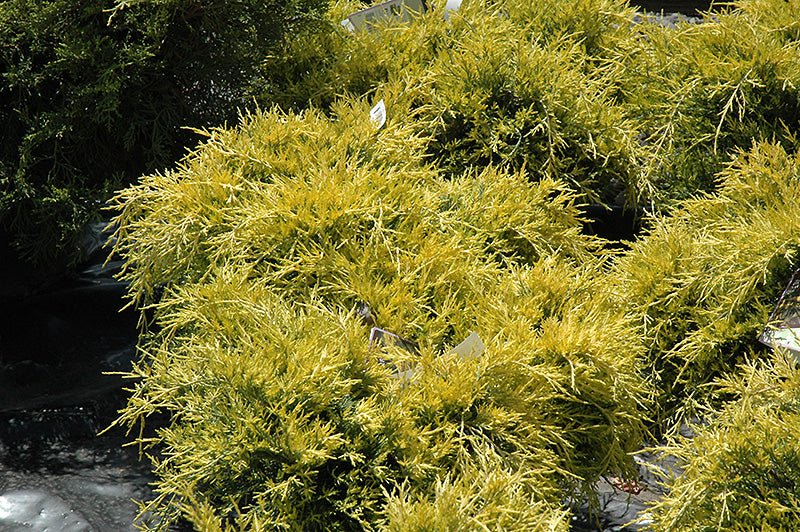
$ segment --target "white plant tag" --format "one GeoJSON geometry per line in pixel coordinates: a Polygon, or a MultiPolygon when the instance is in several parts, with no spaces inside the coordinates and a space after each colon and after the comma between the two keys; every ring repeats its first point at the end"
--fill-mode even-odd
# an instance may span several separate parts
{"type": "MultiPolygon", "coordinates": [[[[419,350],[419,346],[414,342],[393,333],[377,327],[373,327],[370,332],[369,343],[369,349],[372,349],[373,345],[387,346],[387,344],[391,344],[410,353],[418,354],[419,350]]],[[[395,370],[392,376],[400,381],[406,385],[411,379],[419,371],[419,367],[411,368],[408,367],[408,362],[397,365],[389,360],[379,358],[378,361],[381,365],[390,367],[395,370]]]]}
{"type": "Polygon", "coordinates": [[[345,20],[341,24],[352,31],[368,29],[376,23],[386,20],[393,19],[399,22],[411,22],[416,14],[425,13],[426,7],[424,0],[390,0],[350,14],[346,20],[349,24],[345,26],[345,20]]]}
{"type": "Polygon", "coordinates": [[[472,331],[471,334],[462,342],[453,348],[451,352],[459,355],[462,359],[469,360],[479,357],[485,350],[485,346],[478,334],[472,331]]]}
{"type": "Polygon", "coordinates": [[[459,10],[462,4],[462,0],[447,0],[445,7],[444,19],[447,20],[449,19],[449,12],[459,10]]]}
{"type": "Polygon", "coordinates": [[[351,32],[355,32],[356,28],[355,27],[349,18],[347,18],[341,21],[341,25],[346,29],[351,32]]]}
{"type": "Polygon", "coordinates": [[[419,348],[416,342],[404,338],[398,335],[377,327],[373,327],[370,332],[369,341],[369,348],[372,349],[373,345],[387,346],[387,341],[389,341],[394,345],[411,353],[418,354],[419,348]]]}
{"type": "Polygon", "coordinates": [[[408,384],[411,380],[418,372],[418,368],[415,368],[403,371],[399,371],[391,376],[400,381],[404,384],[408,384]]]}
{"type": "Polygon", "coordinates": [[[386,111],[385,104],[382,98],[370,111],[370,119],[377,129],[379,129],[383,127],[386,121],[386,111]]]}

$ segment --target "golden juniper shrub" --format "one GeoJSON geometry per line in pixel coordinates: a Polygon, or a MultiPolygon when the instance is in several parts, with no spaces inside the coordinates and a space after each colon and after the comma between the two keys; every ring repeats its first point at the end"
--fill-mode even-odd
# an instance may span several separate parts
{"type": "Polygon", "coordinates": [[[745,363],[736,374],[727,376],[715,383],[715,391],[729,400],[710,424],[695,426],[696,436],[675,438],[659,450],[678,458],[682,471],[679,476],[666,476],[667,496],[652,507],[655,531],[690,530],[773,530],[788,531],[797,530],[800,517],[800,375],[794,355],[777,352],[771,361],[745,363]]]}
{"type": "Polygon", "coordinates": [[[795,150],[796,132],[800,124],[800,49],[796,40],[786,39],[777,21],[765,12],[764,17],[774,21],[765,23],[760,20],[761,5],[770,5],[782,14],[793,2],[767,0],[762,2],[743,2],[742,7],[708,15],[702,24],[679,24],[676,29],[648,22],[635,26],[641,35],[639,39],[629,39],[616,49],[615,76],[608,80],[617,85],[627,117],[635,123],[643,143],[651,152],[646,172],[655,188],[652,192],[656,208],[703,191],[714,191],[714,177],[738,150],[746,148],[754,141],[780,142],[787,150],[795,150]]]}
{"type": "Polygon", "coordinates": [[[764,351],[757,338],[792,270],[800,243],[800,168],[796,157],[775,144],[757,144],[748,152],[742,152],[719,176],[717,193],[685,201],[668,217],[654,219],[647,235],[633,244],[630,251],[616,261],[611,281],[618,287],[621,304],[639,314],[642,334],[647,345],[647,356],[643,362],[660,390],[659,409],[654,415],[664,429],[684,417],[681,411],[706,396],[703,385],[728,372],[748,353],[755,355],[764,351]]]}
{"type": "Polygon", "coordinates": [[[388,520],[387,530],[393,532],[428,530],[510,530],[567,531],[569,527],[568,512],[529,495],[527,487],[532,481],[524,471],[507,471],[495,464],[487,463],[456,475],[449,475],[439,479],[428,494],[414,496],[402,487],[390,497],[387,508],[388,520]],[[514,512],[504,511],[508,507],[516,508],[514,512]],[[463,497],[465,492],[471,493],[469,497],[463,497]]]}
{"type": "Polygon", "coordinates": [[[627,40],[633,32],[631,22],[636,10],[623,0],[546,0],[538,2],[519,2],[511,0],[499,0],[494,3],[518,26],[522,27],[532,40],[551,41],[566,37],[572,39],[582,47],[591,59],[600,60],[607,58],[610,52],[622,42],[627,40]]]}
{"type": "MultiPolygon", "coordinates": [[[[621,0],[544,0],[535,4],[497,0],[464,1],[458,11],[445,13],[445,3],[437,3],[427,13],[418,15],[412,23],[390,20],[376,23],[375,30],[352,33],[342,28],[339,22],[364,6],[361,2],[350,0],[331,2],[327,23],[305,29],[286,43],[283,52],[266,57],[265,61],[275,75],[261,99],[290,107],[304,107],[310,103],[324,108],[345,93],[367,95],[388,79],[415,78],[428,71],[441,52],[445,52],[455,44],[466,41],[482,26],[491,32],[496,25],[516,36],[520,46],[530,43],[551,44],[559,42],[582,47],[590,58],[604,57],[620,41],[632,36],[630,21],[635,11],[621,0]]],[[[506,47],[502,40],[496,46],[506,47]]]]}
{"type": "Polygon", "coordinates": [[[539,396],[525,408],[536,413],[550,428],[540,428],[558,450],[565,469],[572,473],[574,481],[565,483],[593,498],[594,481],[611,472],[627,477],[635,474],[629,454],[645,439],[643,420],[648,414],[650,388],[640,378],[637,358],[643,356],[643,344],[632,319],[616,311],[605,290],[602,278],[594,268],[575,267],[551,257],[529,267],[515,268],[504,275],[496,291],[483,300],[476,319],[478,330],[490,332],[492,340],[499,344],[493,354],[497,361],[511,366],[508,370],[519,386],[508,401],[516,402],[535,393],[539,396]]]}
{"type": "Polygon", "coordinates": [[[473,284],[492,277],[498,266],[483,259],[485,254],[527,263],[552,253],[587,261],[600,242],[579,232],[582,224],[573,194],[552,179],[532,184],[522,172],[509,175],[492,168],[448,181],[438,178],[436,170],[424,164],[407,125],[390,123],[378,133],[367,119],[369,105],[359,104],[359,114],[344,110],[337,122],[310,111],[298,116],[274,110],[253,117],[238,131],[215,130],[203,148],[172,172],[144,177],[141,183],[118,194],[119,250],[129,258],[125,276],[138,300],[145,301],[154,287],[164,283],[200,281],[212,265],[231,263],[251,265],[294,298],[320,291],[352,307],[357,298],[371,304],[371,291],[393,293],[400,305],[407,290],[438,286],[438,298],[455,297],[459,283],[473,284]],[[455,258],[461,261],[466,274],[452,268],[455,258]]]}
{"type": "MultiPolygon", "coordinates": [[[[453,175],[493,163],[515,170],[525,169],[533,180],[549,177],[566,181],[588,201],[638,202],[646,191],[646,177],[638,167],[643,156],[635,128],[608,89],[607,64],[586,52],[589,38],[582,29],[592,25],[605,31],[628,34],[628,24],[619,24],[632,10],[611,3],[586,1],[563,12],[565,2],[549,2],[547,11],[538,12],[534,20],[532,10],[503,3],[466,2],[445,21],[440,8],[421,16],[411,23],[386,22],[371,31],[348,32],[337,23],[348,13],[339,6],[333,8],[329,30],[301,35],[289,45],[285,56],[272,59],[290,63],[272,70],[285,72],[291,82],[277,79],[265,98],[298,108],[311,104],[325,108],[343,94],[381,98],[396,109],[395,120],[408,120],[427,141],[426,153],[437,165],[453,175]],[[609,23],[599,25],[597,16],[589,16],[589,7],[597,3],[609,8],[600,18],[609,23]]],[[[594,34],[592,48],[600,47],[601,36],[594,34]]]]}
{"type": "Polygon", "coordinates": [[[139,439],[154,455],[158,495],[149,507],[163,517],[163,528],[182,516],[202,530],[492,528],[567,529],[564,495],[593,495],[600,475],[635,475],[631,455],[643,442],[646,422],[656,434],[666,432],[706,404],[737,396],[696,440],[675,440],[670,448],[688,463],[687,476],[672,483],[672,496],[655,508],[657,528],[731,528],[761,521],[786,530],[796,520],[795,447],[768,445],[791,439],[796,422],[787,384],[796,380],[784,362],[739,378],[725,377],[740,360],[767,352],[755,340],[794,265],[800,237],[800,170],[796,156],[798,53],[793,1],[747,0],[701,25],[664,29],[652,24],[628,24],[630,8],[614,0],[549,1],[537,3],[467,2],[445,22],[441,8],[402,25],[389,21],[370,31],[347,33],[338,22],[362,4],[335,2],[328,23],[305,31],[265,63],[278,72],[261,100],[285,105],[244,116],[240,128],[206,131],[207,141],[172,170],[146,177],[116,196],[117,250],[123,256],[133,304],[152,309],[157,326],[142,338],[143,359],[129,375],[137,381],[120,423],[157,425],[155,437],[139,439]],[[650,202],[656,212],[645,235],[615,259],[604,255],[602,241],[583,234],[579,201],[650,202]],[[483,339],[485,352],[467,360],[450,350],[473,331],[483,339]],[[368,340],[373,325],[402,336],[409,350],[368,340]],[[388,120],[380,130],[369,120],[369,109],[383,98],[388,120]],[[713,478],[729,482],[717,492],[705,486],[713,478]],[[707,384],[720,377],[722,384],[716,396],[707,384]]]}
{"type": "Polygon", "coordinates": [[[311,244],[325,244],[319,238],[328,231],[342,238],[381,223],[379,216],[373,217],[365,209],[381,214],[381,204],[394,205],[406,198],[411,202],[423,181],[431,179],[435,172],[420,165],[414,138],[407,129],[389,126],[377,134],[368,119],[369,105],[362,105],[360,119],[338,124],[311,110],[301,115],[286,114],[276,109],[254,114],[240,130],[213,130],[205,144],[174,170],[142,178],[141,183],[120,192],[117,197],[120,249],[129,259],[126,277],[139,302],[147,302],[154,288],[166,282],[193,282],[203,278],[211,264],[229,262],[262,263],[265,269],[276,270],[298,237],[306,236],[311,244]]]}
{"type": "Polygon", "coordinates": [[[414,118],[420,130],[433,135],[427,150],[438,165],[448,172],[457,174],[465,169],[493,164],[516,169],[526,169],[533,178],[549,177],[564,180],[580,193],[585,201],[621,202],[638,200],[638,144],[631,126],[620,109],[607,95],[605,84],[585,73],[586,55],[576,43],[558,42],[546,45],[521,42],[510,24],[501,19],[492,25],[469,26],[470,32],[440,52],[430,69],[430,94],[414,118]]]}
{"type": "Polygon", "coordinates": [[[749,19],[759,31],[765,31],[779,35],[783,42],[788,43],[800,41],[800,4],[793,0],[789,1],[769,0],[737,0],[736,5],[740,11],[740,15],[749,19]]]}
{"type": "Polygon", "coordinates": [[[490,358],[466,361],[455,355],[437,356],[424,346],[414,361],[415,374],[407,378],[395,374],[405,354],[390,349],[370,348],[367,329],[354,314],[337,314],[312,303],[300,306],[284,302],[262,283],[240,272],[223,271],[208,282],[170,290],[158,304],[161,332],[133,374],[140,378],[123,420],[137,421],[157,410],[173,414],[170,424],[157,431],[159,458],[154,460],[159,496],[149,507],[168,522],[180,511],[189,519],[204,515],[222,526],[234,523],[245,528],[323,530],[384,528],[399,499],[428,500],[433,506],[456,504],[464,510],[447,518],[472,528],[510,522],[532,503],[538,512],[527,517],[563,523],[566,513],[558,508],[560,461],[546,446],[546,421],[528,408],[551,391],[531,389],[527,396],[519,394],[519,368],[490,358]],[[476,485],[477,469],[495,474],[476,485]]]}
{"type": "Polygon", "coordinates": [[[370,103],[358,100],[337,107],[335,120],[310,110],[300,115],[273,110],[250,116],[239,129],[209,132],[209,140],[172,172],[150,176],[118,195],[117,250],[126,257],[125,277],[135,301],[153,303],[158,327],[142,346],[148,354],[132,375],[141,379],[121,422],[142,422],[155,411],[173,416],[154,441],[163,458],[155,462],[161,496],[152,506],[168,520],[179,514],[195,520],[307,528],[392,526],[392,515],[443,513],[456,500],[463,511],[452,519],[468,528],[502,524],[518,514],[562,527],[561,489],[591,491],[600,474],[633,474],[630,452],[641,444],[648,389],[633,365],[643,348],[632,321],[609,302],[604,286],[592,279],[605,265],[598,239],[580,233],[581,220],[570,187],[548,178],[533,183],[522,171],[509,174],[495,168],[446,178],[425,162],[423,141],[406,122],[390,120],[379,132],[367,119],[370,103]],[[408,339],[418,350],[368,344],[373,324],[408,339]],[[449,351],[473,331],[483,339],[487,351],[472,361],[449,351]],[[486,486],[465,480],[491,469],[497,482],[486,486]],[[552,513],[531,512],[531,500],[552,513]],[[370,323],[355,314],[367,306],[370,323]]]}

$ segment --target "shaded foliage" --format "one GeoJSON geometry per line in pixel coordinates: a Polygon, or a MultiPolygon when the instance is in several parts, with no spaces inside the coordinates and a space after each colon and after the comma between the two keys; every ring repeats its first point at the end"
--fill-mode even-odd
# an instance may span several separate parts
{"type": "Polygon", "coordinates": [[[269,2],[256,1],[136,0],[116,2],[105,0],[5,0],[0,3],[0,173],[0,223],[11,230],[26,257],[42,260],[63,254],[74,259],[77,234],[113,190],[144,173],[170,165],[198,138],[183,127],[202,127],[236,120],[237,108],[244,105],[263,76],[260,59],[288,33],[311,22],[324,3],[315,1],[269,2]]]}

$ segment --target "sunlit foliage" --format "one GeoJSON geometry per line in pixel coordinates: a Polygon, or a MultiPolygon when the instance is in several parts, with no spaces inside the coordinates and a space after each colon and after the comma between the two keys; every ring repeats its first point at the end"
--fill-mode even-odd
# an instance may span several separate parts
{"type": "Polygon", "coordinates": [[[140,303],[155,302],[157,329],[143,344],[146,355],[134,375],[141,378],[123,419],[134,424],[155,413],[172,413],[172,422],[155,438],[164,458],[156,461],[162,496],[154,505],[160,514],[231,522],[309,528],[402,528],[417,519],[431,519],[457,527],[496,526],[517,520],[563,527],[562,493],[578,490],[592,496],[594,482],[603,474],[633,475],[630,453],[643,443],[648,386],[638,377],[634,362],[642,347],[632,321],[610,305],[595,278],[605,263],[598,239],[580,234],[581,221],[570,189],[552,180],[530,181],[522,172],[509,174],[491,167],[455,178],[443,177],[423,159],[424,142],[402,123],[377,131],[368,118],[369,106],[359,101],[337,107],[335,120],[310,111],[297,116],[275,110],[250,116],[240,129],[210,131],[208,141],[176,171],[149,176],[120,194],[118,249],[129,259],[125,277],[140,303]],[[418,346],[418,353],[369,344],[371,325],[392,331],[418,346]],[[466,361],[449,351],[474,330],[485,340],[485,353],[466,361]]]}
{"type": "Polygon", "coordinates": [[[780,146],[766,144],[755,146],[752,152],[742,153],[719,177],[719,193],[687,201],[671,216],[655,220],[647,236],[634,243],[630,252],[618,260],[615,267],[621,297],[641,318],[642,333],[648,346],[648,355],[645,364],[661,392],[659,417],[673,425],[693,414],[693,408],[706,392],[702,385],[730,371],[747,354],[767,352],[757,339],[777,298],[790,276],[800,243],[800,214],[798,208],[800,189],[800,170],[795,156],[788,156],[780,146]]]}
{"type": "Polygon", "coordinates": [[[132,304],[143,309],[142,359],[129,377],[136,379],[120,424],[156,426],[155,436],[137,440],[154,456],[158,495],[149,507],[169,524],[183,517],[202,529],[444,529],[567,528],[570,497],[592,497],[602,475],[636,475],[631,455],[650,437],[670,436],[685,421],[702,421],[696,440],[675,439],[665,448],[687,463],[687,476],[668,482],[673,494],[655,509],[656,525],[671,529],[768,521],[787,528],[795,519],[793,450],[758,443],[794,435],[796,422],[781,409],[787,396],[766,394],[755,413],[748,382],[794,382],[793,366],[782,359],[763,369],[754,361],[747,377],[731,377],[738,364],[770,354],[756,339],[797,261],[800,232],[800,167],[796,155],[798,56],[796,24],[783,21],[797,10],[796,2],[748,0],[694,23],[667,29],[647,20],[637,21],[625,3],[595,0],[566,3],[552,0],[532,8],[507,2],[470,1],[446,17],[441,6],[406,23],[388,21],[351,34],[338,23],[361,4],[334,2],[324,23],[300,32],[264,59],[262,67],[274,74],[258,93],[262,109],[242,114],[239,126],[198,131],[206,140],[177,166],[144,177],[115,196],[116,251],[124,257],[132,304]],[[633,243],[616,246],[589,235],[580,209],[587,203],[646,208],[645,231],[633,243]],[[478,357],[462,357],[452,349],[474,331],[485,345],[478,357]],[[703,483],[734,478],[716,468],[738,466],[745,472],[715,493],[703,483]],[[400,335],[402,342],[370,341],[372,326],[400,335]],[[388,118],[381,127],[370,120],[370,108],[382,99],[388,118]],[[755,500],[789,488],[760,514],[755,500]],[[770,456],[778,469],[757,469],[770,456]],[[739,495],[756,485],[762,495],[739,495]]]}
{"type": "Polygon", "coordinates": [[[800,522],[800,414],[800,371],[793,356],[782,353],[767,362],[745,364],[735,373],[716,382],[715,391],[730,400],[709,425],[696,427],[697,433],[693,438],[678,438],[660,450],[680,458],[683,468],[682,474],[668,483],[670,491],[667,497],[654,506],[654,530],[795,530],[800,522]]]}

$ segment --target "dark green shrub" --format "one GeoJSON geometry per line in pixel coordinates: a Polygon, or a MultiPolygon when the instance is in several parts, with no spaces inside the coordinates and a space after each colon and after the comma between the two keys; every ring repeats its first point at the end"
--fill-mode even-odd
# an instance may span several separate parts
{"type": "Polygon", "coordinates": [[[772,361],[746,364],[739,372],[716,383],[715,389],[730,400],[709,425],[695,427],[697,434],[691,438],[678,438],[660,450],[679,458],[683,470],[681,476],[665,478],[669,494],[652,507],[655,531],[688,530],[796,530],[800,522],[800,393],[800,377],[795,360],[791,355],[777,354],[772,361]]]}
{"type": "Polygon", "coordinates": [[[633,244],[630,251],[616,261],[614,276],[619,287],[621,304],[641,317],[641,330],[648,347],[648,355],[644,362],[660,391],[659,409],[654,416],[664,429],[687,413],[691,414],[691,406],[706,395],[704,385],[732,370],[744,355],[766,351],[756,340],[795,265],[800,244],[800,214],[798,207],[800,188],[800,169],[796,158],[774,144],[758,144],[750,152],[742,153],[720,174],[716,193],[683,202],[669,217],[655,219],[646,236],[633,244]]]}
{"type": "Polygon", "coordinates": [[[114,2],[106,0],[6,0],[0,3],[0,150],[0,226],[10,230],[26,257],[42,260],[62,255],[74,259],[77,234],[114,188],[134,180],[138,175],[172,164],[198,137],[182,127],[203,127],[236,120],[237,108],[245,104],[262,78],[261,58],[288,33],[306,25],[325,4],[316,0],[271,1],[167,0],[137,0],[114,2]]]}

